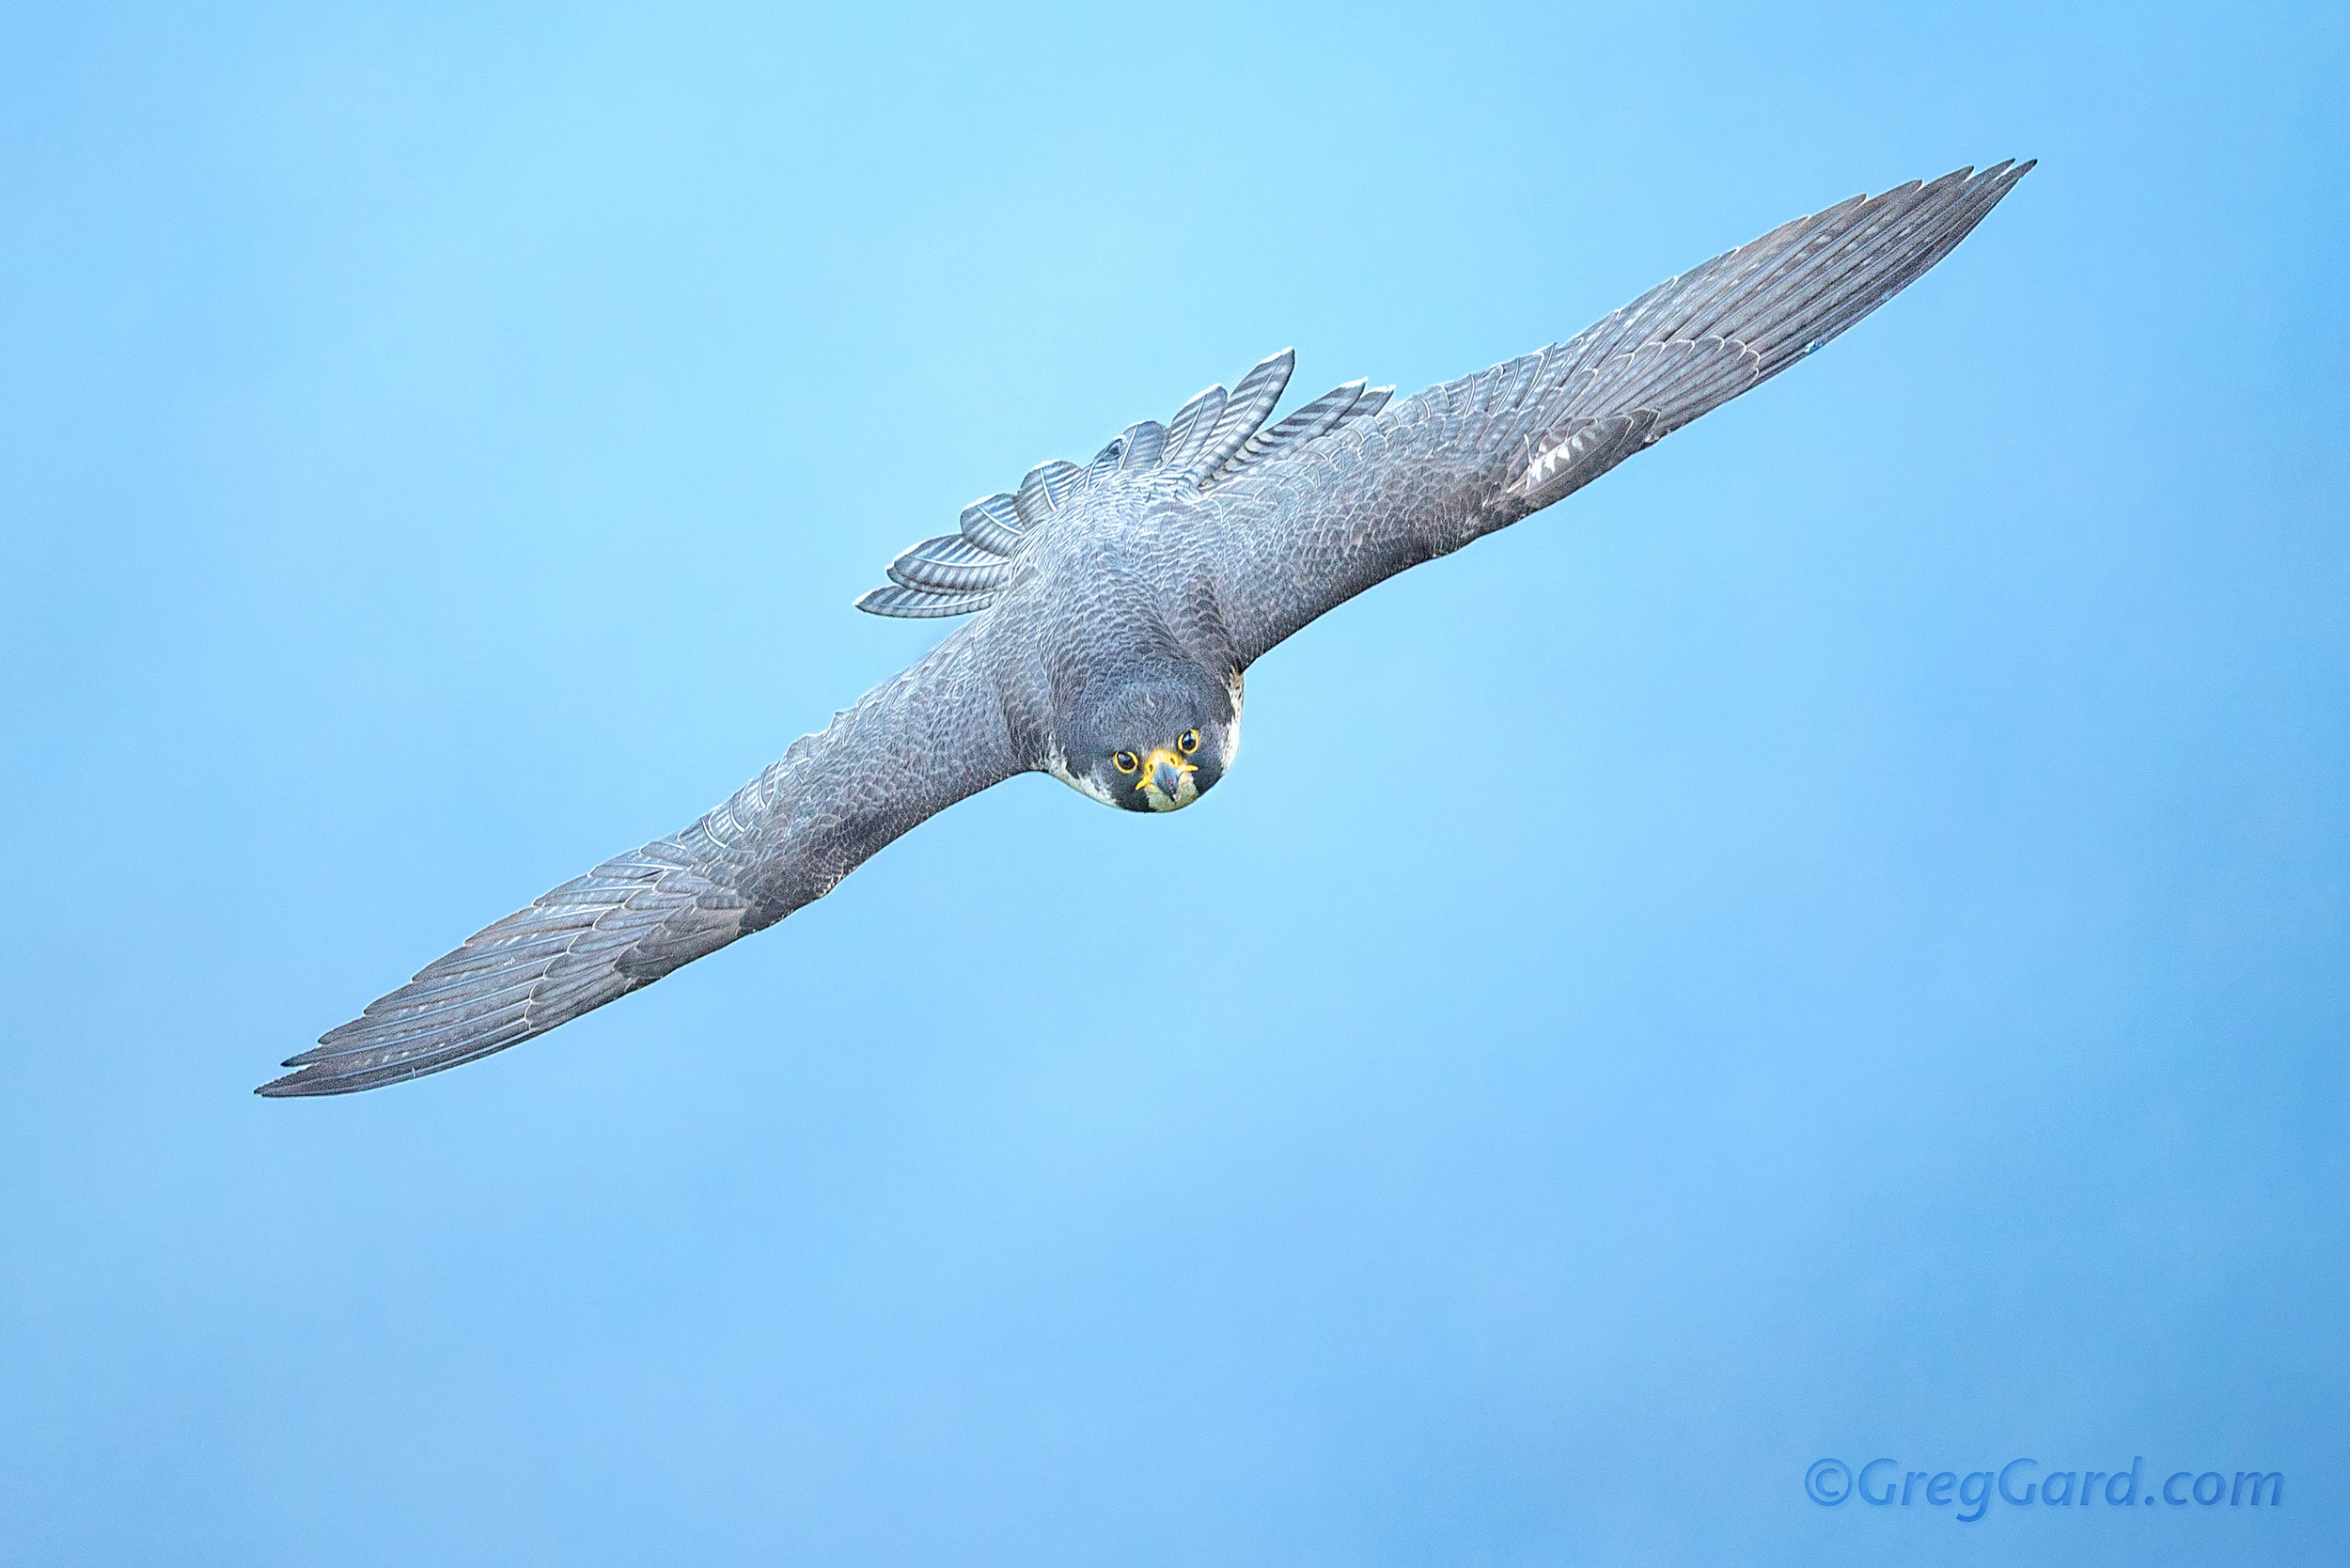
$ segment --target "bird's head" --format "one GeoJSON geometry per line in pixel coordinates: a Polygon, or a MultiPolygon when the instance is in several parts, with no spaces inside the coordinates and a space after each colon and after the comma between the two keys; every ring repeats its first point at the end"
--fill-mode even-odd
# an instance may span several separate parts
{"type": "Polygon", "coordinates": [[[1230,691],[1150,688],[1126,691],[1062,729],[1062,755],[1052,772],[1085,793],[1112,806],[1135,811],[1171,811],[1192,803],[1219,780],[1237,752],[1240,718],[1237,679],[1230,691]]]}

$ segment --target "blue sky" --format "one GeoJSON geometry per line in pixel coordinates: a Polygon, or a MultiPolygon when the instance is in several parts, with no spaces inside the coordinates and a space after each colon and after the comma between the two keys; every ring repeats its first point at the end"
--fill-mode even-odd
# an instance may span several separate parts
{"type": "Polygon", "coordinates": [[[1313,8],[809,16],[739,8],[93,8],[21,4],[0,18],[0,771],[20,855],[0,944],[9,1088],[0,1110],[0,1563],[2314,1562],[2347,1529],[2350,808],[2344,24],[2323,8],[1313,8]],[[792,920],[539,1042],[450,1075],[338,1102],[255,1100],[274,1063],[475,928],[606,855],[682,824],[938,635],[848,611],[890,555],[983,494],[1294,344],[1304,395],[1360,374],[1412,389],[1563,337],[1673,271],[1850,193],[2013,155],[2044,164],[1949,262],[1831,349],[1543,516],[1355,601],[1256,666],[1240,765],[1199,808],[1139,820],[1023,778],[928,823],[792,920]],[[1955,1509],[1809,1501],[1807,1466],[1889,1456],[1905,1467],[2284,1471],[2283,1508],[1955,1509]],[[1392,760],[1385,797],[1327,787],[1367,745],[1392,760]]]}

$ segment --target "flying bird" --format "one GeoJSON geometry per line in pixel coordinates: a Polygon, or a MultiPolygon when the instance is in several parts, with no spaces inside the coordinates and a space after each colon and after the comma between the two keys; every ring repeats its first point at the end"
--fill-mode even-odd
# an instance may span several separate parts
{"type": "Polygon", "coordinates": [[[358,1091],[458,1066],[540,1035],[816,901],[885,845],[938,811],[1017,774],[1043,771],[1104,805],[1134,811],[1177,811],[1220,783],[1239,748],[1245,672],[1261,654],[1355,594],[1548,507],[1667,435],[1794,365],[1905,288],[1949,253],[2033,165],[2005,163],[1841,202],[1671,278],[1568,340],[1392,403],[1389,388],[1351,382],[1269,423],[1294,365],[1288,351],[1189,400],[1167,421],[1132,424],[1088,463],[1050,462],[963,510],[957,529],[906,549],[856,607],[891,618],[970,617],[918,663],[861,698],[688,828],[607,860],[479,932],[298,1056],[259,1094],[304,1097],[358,1091]]]}

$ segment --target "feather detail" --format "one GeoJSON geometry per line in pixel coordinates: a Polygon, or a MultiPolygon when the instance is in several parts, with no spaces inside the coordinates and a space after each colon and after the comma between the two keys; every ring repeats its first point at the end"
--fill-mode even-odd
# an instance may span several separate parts
{"type": "Polygon", "coordinates": [[[1127,439],[1122,435],[1112,440],[1089,463],[1080,478],[1078,488],[1087,489],[1117,473],[1122,468],[1127,439]]]}
{"type": "Polygon", "coordinates": [[[1270,457],[1289,446],[1315,439],[1334,429],[1366,393],[1366,381],[1359,379],[1336,387],[1272,426],[1257,429],[1229,459],[1207,476],[1206,484],[1213,485],[1228,478],[1260,459],[1270,457]]]}
{"type": "Polygon", "coordinates": [[[1026,542],[1011,495],[1000,493],[971,503],[961,514],[960,528],[963,537],[980,549],[1007,557],[1016,553],[1026,542]]]}
{"type": "Polygon", "coordinates": [[[1336,389],[1268,428],[1265,422],[1286,387],[1294,366],[1294,351],[1285,350],[1258,363],[1230,390],[1213,385],[1187,402],[1166,426],[1148,420],[1130,425],[1082,467],[1058,459],[1031,468],[1015,493],[986,496],[963,509],[957,534],[926,541],[901,554],[886,569],[891,585],[860,597],[855,607],[876,615],[920,619],[959,616],[985,608],[1014,580],[1013,561],[1047,524],[1070,511],[1083,494],[1104,486],[1189,481],[1204,491],[1243,471],[1282,462],[1317,440],[1382,410],[1393,387],[1367,388],[1359,379],[1336,389]]]}
{"type": "Polygon", "coordinates": [[[888,577],[904,587],[951,592],[995,588],[1009,581],[1016,568],[1014,561],[982,549],[958,533],[928,541],[904,552],[885,568],[888,577]]]}
{"type": "Polygon", "coordinates": [[[1333,431],[1343,429],[1358,421],[1374,416],[1383,411],[1394,394],[1395,389],[1393,385],[1368,388],[1354,405],[1343,413],[1332,426],[1333,431]]]}
{"type": "Polygon", "coordinates": [[[1024,478],[1014,498],[1015,510],[1023,528],[1032,528],[1053,514],[1073,487],[1080,470],[1064,460],[1051,460],[1031,469],[1024,478]]]}
{"type": "Polygon", "coordinates": [[[952,593],[910,588],[897,583],[867,592],[854,602],[854,607],[870,614],[900,619],[931,619],[966,615],[984,609],[995,602],[993,592],[952,593]]]}
{"type": "Polygon", "coordinates": [[[1203,483],[1260,429],[1277,402],[1293,370],[1294,350],[1283,350],[1254,366],[1232,389],[1213,425],[1207,427],[1193,447],[1174,460],[1187,476],[1196,476],[1203,483]]]}
{"type": "Polygon", "coordinates": [[[1155,421],[1146,420],[1128,427],[1122,434],[1126,444],[1121,458],[1121,469],[1130,472],[1154,467],[1158,463],[1164,446],[1166,431],[1164,427],[1155,421]]]}
{"type": "Polygon", "coordinates": [[[1218,384],[1206,388],[1185,403],[1168,422],[1160,461],[1162,465],[1172,465],[1180,470],[1185,465],[1191,445],[1213,426],[1224,408],[1227,398],[1226,388],[1218,384]]]}

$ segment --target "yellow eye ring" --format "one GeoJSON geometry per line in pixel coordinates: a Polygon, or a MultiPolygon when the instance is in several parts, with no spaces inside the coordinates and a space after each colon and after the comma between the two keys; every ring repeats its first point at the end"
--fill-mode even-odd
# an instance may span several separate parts
{"type": "Polygon", "coordinates": [[[1115,765],[1122,774],[1135,774],[1139,769],[1139,759],[1134,753],[1120,750],[1115,754],[1113,760],[1115,765]]]}
{"type": "Polygon", "coordinates": [[[1185,731],[1179,739],[1178,745],[1182,752],[1187,755],[1196,753],[1200,744],[1197,729],[1185,731]]]}

